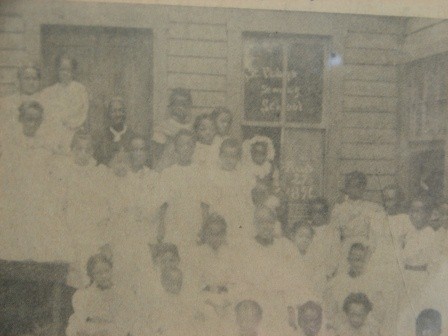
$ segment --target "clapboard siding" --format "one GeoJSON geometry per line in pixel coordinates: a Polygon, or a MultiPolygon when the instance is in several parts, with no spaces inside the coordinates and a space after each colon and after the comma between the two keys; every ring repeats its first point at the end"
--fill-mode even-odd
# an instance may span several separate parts
{"type": "Polygon", "coordinates": [[[396,153],[396,149],[394,144],[385,144],[381,145],[377,144],[345,144],[341,150],[341,159],[370,159],[375,160],[379,159],[392,160],[395,158],[396,153]]]}
{"type": "Polygon", "coordinates": [[[349,96],[347,93],[344,99],[344,106],[346,111],[355,113],[366,112],[395,112],[397,107],[397,98],[391,97],[363,97],[349,96]]]}
{"type": "Polygon", "coordinates": [[[387,66],[365,65],[349,65],[345,67],[345,79],[348,80],[378,81],[383,82],[388,82],[396,84],[397,78],[397,70],[395,66],[387,66]]]}
{"type": "Polygon", "coordinates": [[[398,35],[387,34],[369,33],[348,33],[346,43],[346,47],[353,48],[365,48],[387,50],[395,50],[399,47],[398,43],[399,37],[398,35]]]}
{"type": "Polygon", "coordinates": [[[349,128],[384,129],[395,129],[396,116],[392,114],[388,113],[379,113],[375,112],[365,113],[355,113],[345,112],[342,115],[341,127],[342,126],[349,128]]]}
{"type": "Polygon", "coordinates": [[[371,129],[349,128],[341,128],[341,142],[344,143],[367,144],[395,144],[397,140],[396,130],[390,129],[371,129]]]}
{"type": "MultiPolygon", "coordinates": [[[[12,84],[8,84],[0,83],[0,97],[7,96],[12,94],[17,91],[16,85],[12,84]]],[[[0,69],[1,72],[3,70],[1,69],[0,69]]]]}
{"type": "Polygon", "coordinates": [[[359,33],[363,32],[372,33],[401,34],[403,29],[403,23],[395,18],[389,17],[367,16],[361,16],[357,15],[350,18],[350,24],[348,28],[348,32],[354,32],[359,33]]]}
{"type": "Polygon", "coordinates": [[[396,83],[370,82],[355,80],[345,80],[345,94],[352,96],[362,96],[385,97],[397,97],[398,91],[396,83]]]}
{"type": "Polygon", "coordinates": [[[4,66],[6,67],[13,66],[17,66],[20,64],[20,60],[26,55],[25,51],[11,50],[0,50],[0,67],[4,66]]]}
{"type": "Polygon", "coordinates": [[[4,32],[0,33],[0,49],[3,50],[18,50],[23,49],[25,48],[23,34],[19,33],[15,33],[4,32]]]}
{"type": "Polygon", "coordinates": [[[197,56],[204,57],[225,58],[227,51],[227,43],[225,42],[206,41],[186,40],[177,40],[172,39],[169,43],[169,55],[180,56],[197,56]]]}
{"type": "Polygon", "coordinates": [[[361,171],[365,173],[370,175],[375,174],[390,175],[394,175],[397,170],[396,165],[394,161],[385,161],[365,160],[359,159],[361,160],[340,160],[340,173],[343,175],[355,170],[361,171]]]}
{"type": "Polygon", "coordinates": [[[227,71],[227,60],[222,58],[223,59],[213,58],[192,57],[178,56],[168,56],[168,71],[174,73],[200,74],[219,75],[226,75],[227,71]]]}
{"type": "Polygon", "coordinates": [[[24,26],[23,19],[19,16],[0,16],[0,32],[5,32],[20,33],[24,32],[24,26]]]}
{"type": "Polygon", "coordinates": [[[188,89],[196,90],[211,91],[224,91],[226,88],[226,77],[224,76],[203,75],[197,74],[187,74],[170,73],[168,76],[168,84],[169,88],[184,87],[188,89]]]}
{"type": "Polygon", "coordinates": [[[200,107],[210,107],[221,106],[225,105],[226,99],[226,93],[225,91],[219,92],[197,91],[192,91],[192,98],[195,106],[200,107]]]}
{"type": "Polygon", "coordinates": [[[407,21],[406,25],[405,34],[409,35],[418,31],[429,28],[445,20],[441,19],[437,19],[419,18],[411,18],[407,21]]]}
{"type": "Polygon", "coordinates": [[[1,67],[0,76],[0,83],[4,84],[7,83],[13,84],[16,82],[17,76],[17,68],[15,67],[1,67]]]}
{"type": "Polygon", "coordinates": [[[399,51],[393,50],[383,50],[364,48],[346,48],[343,59],[345,64],[350,65],[395,65],[397,62],[400,55],[399,51]]]}
{"type": "Polygon", "coordinates": [[[184,23],[172,22],[169,29],[169,34],[170,38],[175,39],[195,40],[212,41],[227,41],[227,30],[226,25],[206,24],[198,24],[184,23]]]}

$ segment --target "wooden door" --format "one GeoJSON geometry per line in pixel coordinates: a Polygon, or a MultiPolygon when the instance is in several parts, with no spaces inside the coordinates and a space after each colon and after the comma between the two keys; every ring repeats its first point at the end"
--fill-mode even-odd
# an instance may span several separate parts
{"type": "Polygon", "coordinates": [[[78,68],[75,76],[77,80],[86,86],[89,93],[90,106],[88,120],[88,125],[93,133],[104,126],[104,115],[109,100],[112,96],[119,95],[123,97],[127,103],[128,117],[128,123],[135,131],[147,137],[150,136],[152,121],[152,40],[151,31],[146,29],[95,27],[52,25],[44,25],[41,30],[42,39],[43,81],[44,85],[51,85],[56,82],[55,58],[62,52],[66,52],[74,56],[78,63],[78,68]]]}

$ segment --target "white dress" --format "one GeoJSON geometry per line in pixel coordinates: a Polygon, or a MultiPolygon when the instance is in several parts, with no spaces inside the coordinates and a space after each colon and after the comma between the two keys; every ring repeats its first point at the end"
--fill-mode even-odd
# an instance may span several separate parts
{"type": "Polygon", "coordinates": [[[67,85],[57,83],[43,90],[41,94],[41,98],[45,111],[45,117],[42,126],[42,133],[53,145],[55,150],[65,153],[70,153],[70,145],[76,129],[83,125],[86,120],[89,108],[89,97],[86,89],[84,85],[76,81],[72,81],[67,85]]]}
{"type": "Polygon", "coordinates": [[[115,286],[109,289],[102,290],[91,284],[90,287],[76,291],[72,299],[72,304],[74,312],[70,318],[66,332],[66,336],[77,336],[78,333],[86,332],[91,334],[103,331],[108,332],[108,335],[115,336],[127,336],[136,322],[135,306],[137,301],[135,296],[128,292],[116,288],[115,286]]]}
{"type": "Polygon", "coordinates": [[[69,236],[63,219],[62,202],[58,194],[60,190],[57,180],[53,178],[53,172],[50,164],[51,160],[51,154],[46,148],[44,143],[38,134],[34,137],[27,137],[22,134],[21,128],[17,126],[14,137],[10,137],[7,146],[5,146],[0,160],[2,173],[1,199],[2,215],[1,229],[0,258],[11,260],[59,261],[72,261],[73,255],[69,241],[69,236]]]}
{"type": "MultiPolygon", "coordinates": [[[[210,200],[207,183],[200,168],[196,165],[183,166],[176,164],[165,169],[160,175],[160,180],[156,196],[159,204],[168,204],[165,220],[165,234],[164,241],[176,244],[179,249],[186,248],[193,246],[197,243],[202,225],[202,208],[201,204],[208,204],[210,200]]],[[[181,258],[183,257],[181,252],[181,258]]]]}
{"type": "Polygon", "coordinates": [[[255,228],[253,223],[254,207],[251,196],[252,184],[245,172],[238,168],[233,171],[228,171],[218,168],[211,170],[208,178],[208,182],[211,190],[211,195],[209,202],[212,211],[221,215],[227,221],[227,239],[230,244],[235,244],[252,239],[255,234],[255,228]]]}

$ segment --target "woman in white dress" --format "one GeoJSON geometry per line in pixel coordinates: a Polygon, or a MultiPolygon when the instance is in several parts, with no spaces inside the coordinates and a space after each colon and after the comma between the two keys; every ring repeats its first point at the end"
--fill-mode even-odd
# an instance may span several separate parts
{"type": "Polygon", "coordinates": [[[70,151],[70,144],[76,130],[85,124],[89,107],[89,98],[87,90],[85,86],[75,80],[75,74],[78,65],[76,60],[66,54],[60,54],[56,60],[56,64],[58,75],[58,82],[42,91],[41,97],[46,111],[46,117],[42,126],[44,135],[53,143],[54,149],[63,154],[68,154],[70,151]]]}

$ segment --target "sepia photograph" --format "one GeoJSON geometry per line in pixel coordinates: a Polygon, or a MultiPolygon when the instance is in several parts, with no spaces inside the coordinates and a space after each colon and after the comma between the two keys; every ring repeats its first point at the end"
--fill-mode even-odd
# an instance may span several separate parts
{"type": "Polygon", "coordinates": [[[448,336],[448,79],[448,2],[442,1],[257,0],[243,1],[107,0],[0,0],[0,336],[448,336]]]}

